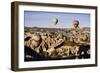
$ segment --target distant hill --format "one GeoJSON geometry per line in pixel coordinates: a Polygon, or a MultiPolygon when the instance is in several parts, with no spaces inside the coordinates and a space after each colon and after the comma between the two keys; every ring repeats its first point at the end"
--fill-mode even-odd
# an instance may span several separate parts
{"type": "MultiPolygon", "coordinates": [[[[73,28],[51,28],[39,27],[26,27],[25,25],[24,29],[27,30],[45,30],[56,31],[61,30],[66,31],[71,29],[73,28]]],[[[90,27],[83,27],[79,29],[82,29],[80,30],[90,31],[90,27]]]]}

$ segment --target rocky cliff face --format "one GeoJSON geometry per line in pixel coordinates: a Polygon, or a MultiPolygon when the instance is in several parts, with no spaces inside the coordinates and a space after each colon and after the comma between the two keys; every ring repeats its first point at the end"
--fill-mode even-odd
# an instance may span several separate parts
{"type": "MultiPolygon", "coordinates": [[[[34,51],[45,60],[46,59],[61,59],[65,58],[68,59],[79,58],[77,59],[86,58],[90,58],[90,28],[86,28],[85,26],[85,28],[73,29],[72,28],[68,29],[50,28],[39,28],[35,27],[33,28],[25,27],[25,38],[28,37],[30,37],[31,39],[32,35],[32,34],[36,33],[40,34],[40,35],[42,39],[42,41],[40,45],[39,46],[39,47],[33,49],[31,46],[35,44],[31,44],[31,43],[30,39],[26,40],[25,41],[25,46],[26,46],[30,47],[34,51]]],[[[25,55],[26,57],[26,54],[25,55]]]]}

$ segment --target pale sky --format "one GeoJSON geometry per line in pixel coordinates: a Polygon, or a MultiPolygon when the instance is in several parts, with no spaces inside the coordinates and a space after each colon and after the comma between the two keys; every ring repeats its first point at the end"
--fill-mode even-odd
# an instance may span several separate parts
{"type": "Polygon", "coordinates": [[[68,28],[72,27],[72,24],[73,20],[79,20],[80,24],[80,27],[90,27],[90,14],[80,13],[74,13],[60,12],[46,12],[40,11],[42,12],[38,11],[24,11],[24,25],[30,27],[40,27],[55,28],[68,28]],[[56,17],[58,20],[58,24],[56,25],[55,26],[53,21],[56,17]]]}

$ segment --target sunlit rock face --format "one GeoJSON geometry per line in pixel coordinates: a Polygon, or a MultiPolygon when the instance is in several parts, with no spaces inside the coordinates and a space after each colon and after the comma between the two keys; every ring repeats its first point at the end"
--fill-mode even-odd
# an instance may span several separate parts
{"type": "MultiPolygon", "coordinates": [[[[74,28],[63,29],[57,28],[44,28],[32,27],[34,28],[25,27],[25,35],[24,33],[25,39],[25,46],[29,47],[24,49],[26,49],[30,48],[31,49],[37,54],[39,55],[39,58],[36,60],[41,59],[58,59],[56,58],[60,59],[58,58],[74,59],[89,58],[90,58],[90,53],[91,55],[90,50],[90,29],[89,27],[79,28],[78,29],[74,28]],[[39,34],[39,36],[34,36],[35,34],[39,34]]],[[[33,56],[32,60],[34,60],[35,57],[33,57],[35,55],[32,55],[32,58],[33,56]]],[[[27,58],[27,54],[25,54],[26,57],[24,58],[27,58]]]]}

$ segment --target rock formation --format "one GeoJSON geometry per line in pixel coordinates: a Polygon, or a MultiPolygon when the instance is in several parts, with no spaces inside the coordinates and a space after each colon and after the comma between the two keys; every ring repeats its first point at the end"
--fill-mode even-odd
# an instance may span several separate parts
{"type": "Polygon", "coordinates": [[[77,29],[71,28],[69,29],[65,28],[67,29],[53,28],[42,28],[32,27],[34,28],[25,27],[25,46],[29,47],[33,49],[34,48],[30,46],[35,45],[31,43],[31,40],[34,36],[31,35],[38,34],[41,36],[42,40],[39,46],[35,48],[35,50],[34,51],[45,60],[46,59],[50,59],[65,58],[71,58],[69,59],[75,58],[73,59],[78,58],[90,58],[90,28],[81,28],[77,29]],[[26,39],[27,37],[27,41],[26,39]]]}

